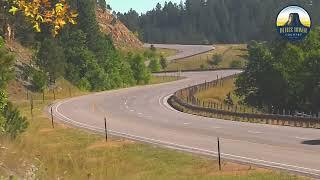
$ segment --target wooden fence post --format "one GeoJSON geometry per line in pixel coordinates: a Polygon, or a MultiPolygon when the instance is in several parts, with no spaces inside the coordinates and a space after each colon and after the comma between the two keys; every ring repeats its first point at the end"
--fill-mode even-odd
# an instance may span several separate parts
{"type": "Polygon", "coordinates": [[[52,128],[56,128],[54,126],[54,120],[53,111],[53,107],[51,105],[51,118],[52,128]]]}
{"type": "Polygon", "coordinates": [[[54,100],[56,100],[55,89],[53,87],[53,90],[54,100]]]}
{"type": "Polygon", "coordinates": [[[219,168],[220,172],[222,170],[221,165],[221,159],[220,146],[220,140],[218,136],[217,140],[218,148],[218,156],[219,168]]]}
{"type": "Polygon", "coordinates": [[[70,86],[68,89],[69,89],[69,96],[72,97],[72,94],[70,86]]]}
{"type": "Polygon", "coordinates": [[[104,120],[105,130],[105,139],[107,143],[108,141],[108,136],[107,123],[107,119],[105,116],[104,120]]]}
{"type": "Polygon", "coordinates": [[[33,102],[33,97],[31,94],[30,99],[30,110],[32,118],[33,120],[33,105],[34,107],[33,102]]]}

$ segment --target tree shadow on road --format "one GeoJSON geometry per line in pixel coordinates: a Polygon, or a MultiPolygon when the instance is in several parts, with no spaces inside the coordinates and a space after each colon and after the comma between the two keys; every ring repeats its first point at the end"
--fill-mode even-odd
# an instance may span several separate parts
{"type": "Polygon", "coordinates": [[[320,140],[305,140],[307,141],[303,141],[302,144],[311,145],[320,145],[320,140]]]}

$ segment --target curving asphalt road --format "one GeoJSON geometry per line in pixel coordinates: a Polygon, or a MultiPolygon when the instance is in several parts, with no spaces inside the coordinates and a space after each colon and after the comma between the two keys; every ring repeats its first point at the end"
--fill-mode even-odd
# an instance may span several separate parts
{"type": "Polygon", "coordinates": [[[320,178],[320,140],[320,130],[267,125],[236,122],[208,118],[191,115],[178,112],[171,108],[167,103],[167,99],[176,91],[187,86],[197,84],[215,79],[218,74],[220,77],[232,75],[240,72],[233,70],[222,70],[224,71],[206,72],[186,72],[181,75],[188,78],[179,81],[156,85],[136,87],[125,89],[110,91],[74,98],[56,103],[52,106],[54,110],[54,116],[61,121],[82,128],[101,133],[104,133],[104,117],[107,116],[108,120],[108,130],[110,134],[179,150],[211,156],[216,156],[216,137],[221,137],[221,145],[222,157],[226,159],[248,163],[305,174],[318,178],[320,178]]]}
{"type": "MultiPolygon", "coordinates": [[[[155,48],[171,49],[178,50],[176,51],[180,52],[175,55],[167,58],[168,61],[178,60],[181,59],[204,53],[215,49],[214,46],[208,45],[188,45],[170,44],[153,44],[155,48]]],[[[144,47],[147,48],[151,46],[151,44],[144,44],[144,47]]]]}

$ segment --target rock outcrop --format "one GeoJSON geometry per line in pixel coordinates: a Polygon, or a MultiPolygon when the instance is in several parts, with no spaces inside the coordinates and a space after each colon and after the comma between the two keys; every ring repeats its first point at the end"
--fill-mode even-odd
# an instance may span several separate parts
{"type": "Polygon", "coordinates": [[[110,34],[114,42],[114,45],[119,49],[138,49],[143,48],[143,43],[138,39],[136,35],[130,31],[127,27],[108,11],[103,11],[102,9],[98,8],[97,7],[96,15],[100,28],[101,31],[107,34],[110,34]]]}

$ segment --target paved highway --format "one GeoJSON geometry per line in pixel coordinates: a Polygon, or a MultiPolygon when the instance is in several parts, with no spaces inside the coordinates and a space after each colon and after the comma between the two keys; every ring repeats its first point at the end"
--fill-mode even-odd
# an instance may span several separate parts
{"type": "MultiPolygon", "coordinates": [[[[175,55],[167,58],[168,61],[178,60],[184,58],[207,52],[215,49],[214,46],[210,45],[188,45],[170,44],[153,44],[155,48],[171,49],[178,50],[176,51],[180,52],[175,55]]],[[[148,48],[152,45],[150,44],[144,44],[145,49],[146,48],[148,48]]]]}
{"type": "Polygon", "coordinates": [[[217,136],[221,138],[221,145],[222,157],[225,159],[249,163],[306,174],[320,178],[320,130],[245,123],[221,120],[196,116],[175,111],[167,103],[167,99],[176,91],[187,86],[197,84],[215,79],[218,74],[220,77],[232,75],[240,72],[233,70],[225,70],[213,72],[186,72],[181,75],[188,78],[179,81],[156,85],[136,87],[99,93],[75,98],[59,102],[53,105],[54,112],[54,116],[61,121],[71,124],[78,127],[102,133],[104,132],[104,117],[107,116],[109,133],[113,135],[184,151],[212,156],[216,156],[216,151],[217,147],[216,140],[217,136]]]}

